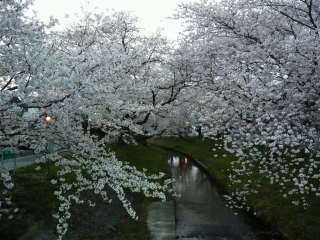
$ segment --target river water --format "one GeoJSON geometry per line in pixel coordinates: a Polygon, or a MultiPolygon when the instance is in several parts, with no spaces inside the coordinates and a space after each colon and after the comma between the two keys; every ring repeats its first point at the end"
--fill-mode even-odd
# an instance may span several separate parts
{"type": "Polygon", "coordinates": [[[182,196],[175,199],[176,235],[178,239],[235,240],[275,240],[284,239],[271,230],[266,224],[255,217],[252,213],[242,210],[231,208],[227,206],[227,202],[223,197],[226,193],[206,172],[196,165],[193,161],[186,157],[174,153],[168,155],[168,162],[171,167],[172,177],[177,180],[173,183],[173,190],[182,196]]]}

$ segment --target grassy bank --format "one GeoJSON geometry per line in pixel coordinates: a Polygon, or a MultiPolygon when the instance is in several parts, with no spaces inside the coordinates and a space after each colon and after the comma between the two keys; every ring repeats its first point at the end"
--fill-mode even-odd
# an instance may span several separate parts
{"type": "MultiPolygon", "coordinates": [[[[293,205],[292,202],[296,200],[297,196],[290,196],[283,198],[283,193],[277,184],[270,185],[270,180],[262,178],[255,184],[254,188],[257,192],[253,192],[247,197],[246,202],[254,211],[256,215],[269,222],[274,228],[279,229],[289,240],[310,240],[319,239],[320,233],[320,202],[318,197],[310,195],[306,197],[310,206],[305,209],[303,207],[293,205]]],[[[207,167],[207,169],[213,177],[231,193],[236,190],[236,186],[231,183],[228,177],[230,173],[233,174],[231,166],[231,162],[236,157],[223,150],[222,142],[212,140],[208,139],[204,140],[198,137],[190,137],[186,140],[182,138],[174,137],[153,138],[149,143],[169,147],[187,153],[207,167]],[[214,147],[215,151],[212,150],[214,147]]],[[[258,168],[256,173],[251,174],[251,179],[245,174],[241,179],[242,182],[255,181],[259,179],[258,168]]]]}
{"type": "MultiPolygon", "coordinates": [[[[0,221],[0,239],[7,240],[13,240],[17,239],[23,235],[33,226],[42,222],[51,217],[52,213],[56,211],[59,203],[53,194],[57,186],[50,183],[51,179],[57,179],[56,173],[59,169],[54,166],[51,167],[50,176],[45,176],[46,169],[44,164],[39,172],[35,170],[36,165],[33,164],[28,166],[17,169],[15,174],[12,175],[14,185],[12,199],[14,208],[19,208],[18,212],[14,214],[14,219],[8,220],[4,215],[0,221]]],[[[159,201],[159,199],[154,199],[146,198],[140,193],[131,194],[134,208],[137,212],[139,220],[134,220],[124,213],[117,225],[110,229],[102,229],[99,234],[102,239],[151,239],[146,223],[147,214],[146,207],[153,201],[159,201]]],[[[147,168],[147,174],[152,174],[162,172],[166,173],[165,178],[170,178],[170,168],[166,161],[166,156],[160,148],[137,145],[121,146],[110,146],[116,153],[119,160],[126,161],[135,166],[140,170],[147,168]]],[[[87,213],[85,206],[80,206],[73,209],[73,219],[83,219],[84,212],[87,213]],[[76,209],[80,207],[79,211],[76,209]]],[[[93,239],[89,233],[87,234],[82,234],[79,239],[93,239]]],[[[70,223],[70,230],[77,228],[78,221],[73,220],[73,227],[70,223]]],[[[88,194],[88,197],[97,198],[92,194],[88,194]]],[[[90,234],[95,234],[92,230],[90,234]]],[[[1,193],[2,186],[0,186],[1,193]]]]}
{"type": "Polygon", "coordinates": [[[54,208],[58,206],[58,202],[56,198],[52,193],[57,190],[57,186],[50,183],[51,179],[56,179],[55,175],[58,169],[52,166],[50,175],[46,176],[46,168],[43,164],[41,170],[37,171],[35,170],[36,164],[32,164],[15,170],[15,175],[11,171],[12,176],[12,180],[15,185],[11,192],[12,196],[12,208],[19,208],[18,212],[14,214],[10,221],[5,213],[0,220],[0,239],[12,240],[17,239],[21,236],[32,226],[51,216],[54,208]]]}
{"type": "MultiPolygon", "coordinates": [[[[136,166],[137,170],[143,171],[143,167],[147,169],[147,175],[156,174],[160,172],[165,173],[164,179],[170,178],[170,167],[167,161],[167,156],[164,151],[159,148],[150,146],[132,145],[126,146],[112,146],[112,148],[116,153],[117,158],[122,161],[126,161],[130,163],[130,165],[136,166]]],[[[139,209],[136,209],[139,219],[137,221],[132,219],[128,215],[124,216],[124,221],[121,221],[118,226],[117,231],[111,234],[108,239],[119,240],[150,240],[151,236],[146,223],[147,217],[147,208],[150,203],[155,201],[159,201],[159,199],[155,199],[147,198],[141,193],[131,193],[134,198],[135,202],[139,204],[139,209]]],[[[173,199],[171,195],[167,193],[167,200],[173,199]]]]}

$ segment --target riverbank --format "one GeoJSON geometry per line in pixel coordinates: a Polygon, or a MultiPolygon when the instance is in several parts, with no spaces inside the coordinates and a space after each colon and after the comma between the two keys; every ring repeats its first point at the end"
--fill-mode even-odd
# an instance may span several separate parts
{"type": "MultiPolygon", "coordinates": [[[[12,178],[15,185],[12,191],[12,200],[13,206],[20,209],[11,220],[2,215],[0,222],[0,239],[11,240],[24,239],[56,239],[55,230],[56,223],[52,217],[52,213],[57,211],[58,203],[56,196],[52,193],[56,190],[56,185],[51,184],[51,180],[57,178],[56,174],[59,169],[52,164],[50,174],[46,176],[46,167],[42,166],[41,170],[35,171],[36,163],[16,169],[15,175],[12,171],[12,178]]],[[[128,196],[133,205],[139,219],[137,220],[132,219],[125,210],[113,191],[106,189],[109,197],[114,200],[110,203],[106,203],[98,196],[88,191],[86,199],[96,203],[96,207],[89,207],[87,204],[77,205],[72,208],[72,217],[69,222],[69,230],[65,239],[79,240],[83,239],[153,239],[147,225],[148,205],[160,199],[147,198],[141,193],[132,193],[128,190],[128,196]]],[[[167,162],[167,157],[161,149],[154,147],[138,145],[120,146],[110,146],[115,152],[119,161],[128,162],[139,170],[148,169],[146,174],[151,175],[161,172],[165,173],[164,179],[170,178],[170,168],[167,162]]],[[[0,184],[0,192],[3,187],[0,184]]],[[[168,198],[170,201],[170,196],[168,193],[168,198]]]]}
{"type": "MultiPolygon", "coordinates": [[[[13,178],[15,184],[13,202],[20,209],[11,221],[3,218],[0,222],[0,239],[17,239],[32,227],[45,221],[57,207],[56,198],[52,193],[54,185],[49,183],[54,176],[54,166],[50,176],[45,176],[45,167],[39,171],[35,171],[35,164],[18,169],[13,178]]],[[[318,198],[314,200],[309,208],[296,207],[291,203],[292,199],[284,199],[279,189],[269,185],[267,181],[261,181],[259,192],[248,198],[248,203],[259,217],[269,222],[283,233],[289,240],[316,240],[320,234],[320,208],[318,198]]],[[[147,224],[147,209],[150,203],[159,200],[146,198],[140,193],[134,193],[132,198],[137,204],[135,208],[139,217],[138,221],[131,219],[127,213],[123,214],[112,227],[105,227],[97,223],[96,218],[91,215],[98,208],[83,209],[81,204],[75,211],[74,229],[80,228],[82,232],[79,239],[94,239],[90,230],[86,236],[82,230],[91,229],[89,223],[85,220],[84,215],[88,216],[97,227],[95,232],[106,239],[151,239],[147,224]]],[[[231,166],[232,155],[223,156],[225,153],[218,142],[195,137],[190,138],[187,141],[181,138],[162,138],[153,138],[151,143],[169,147],[188,154],[200,162],[220,184],[230,192],[234,191],[234,186],[229,184],[229,177],[231,166]],[[217,148],[214,153],[211,148],[217,148]]],[[[165,179],[170,177],[170,168],[167,162],[167,157],[160,148],[148,146],[131,145],[127,146],[111,146],[116,153],[119,160],[129,162],[140,170],[147,168],[147,173],[152,174],[160,172],[166,172],[165,179]]]]}
{"type": "MultiPolygon", "coordinates": [[[[309,196],[310,206],[305,209],[303,207],[292,205],[293,197],[283,198],[283,194],[276,185],[272,185],[263,178],[256,185],[258,191],[249,195],[246,200],[247,204],[257,216],[269,222],[273,228],[278,229],[286,237],[290,240],[311,240],[318,239],[320,232],[320,205],[317,197],[309,196]]],[[[191,156],[201,163],[216,180],[230,193],[236,190],[236,186],[232,185],[229,178],[229,174],[232,173],[231,163],[236,157],[228,153],[223,150],[222,142],[194,137],[189,137],[187,142],[185,139],[173,137],[160,137],[149,140],[149,144],[153,144],[174,149],[191,156]],[[215,147],[216,151],[211,150],[215,147]]],[[[245,178],[241,180],[246,181],[251,179],[245,178]]]]}

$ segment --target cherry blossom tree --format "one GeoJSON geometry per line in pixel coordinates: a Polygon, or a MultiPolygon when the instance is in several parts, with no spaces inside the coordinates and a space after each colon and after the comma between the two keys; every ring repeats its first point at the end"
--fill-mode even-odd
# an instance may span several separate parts
{"type": "Polygon", "coordinates": [[[318,64],[319,52],[319,1],[289,1],[283,0],[253,1],[223,1],[216,3],[204,0],[197,3],[181,4],[175,18],[185,19],[187,28],[180,46],[193,46],[193,62],[198,65],[198,69],[192,73],[202,87],[197,101],[190,105],[190,110],[195,117],[204,121],[214,123],[215,127],[211,133],[214,137],[223,125],[230,131],[225,137],[225,148],[237,156],[238,160],[232,163],[234,172],[229,176],[238,189],[233,195],[239,200],[245,201],[247,195],[251,192],[257,192],[257,183],[264,178],[270,179],[270,184],[279,184],[284,197],[294,193],[301,195],[301,200],[292,203],[307,206],[304,194],[311,194],[320,197],[319,180],[319,68],[318,64]],[[260,176],[248,184],[240,181],[242,175],[250,175],[258,167],[260,176]]]}
{"type": "MultiPolygon", "coordinates": [[[[44,42],[41,37],[44,32],[45,27],[53,26],[54,20],[47,26],[41,23],[34,18],[24,19],[23,10],[27,8],[31,2],[29,1],[0,1],[1,8],[0,13],[1,18],[0,29],[1,33],[0,38],[0,50],[1,66],[0,71],[1,87],[0,100],[1,134],[1,144],[9,147],[18,145],[19,139],[24,137],[20,129],[25,127],[25,122],[21,119],[22,109],[18,104],[20,101],[19,96],[28,95],[31,91],[24,91],[29,85],[33,71],[41,67],[40,62],[33,62],[32,58],[36,56],[45,56],[44,46],[44,42]],[[33,54],[35,50],[40,54],[33,54]],[[25,54],[28,52],[32,54],[25,54]]],[[[1,178],[6,188],[11,189],[13,186],[10,175],[5,169],[1,169],[1,178]]],[[[6,189],[3,193],[5,203],[10,204],[12,199],[7,196],[6,189]]],[[[7,209],[1,209],[0,214],[7,211],[7,209]]]]}
{"type": "MultiPolygon", "coordinates": [[[[50,162],[59,167],[57,180],[53,179],[51,184],[59,184],[59,190],[54,193],[60,201],[59,209],[53,216],[58,219],[57,229],[61,239],[67,231],[71,205],[83,203],[81,193],[86,190],[93,190],[107,201],[108,197],[103,189],[106,183],[115,191],[130,215],[136,219],[135,213],[124,193],[125,187],[135,191],[142,191],[146,196],[159,198],[165,201],[165,191],[169,190],[170,179],[160,184],[156,180],[162,178],[164,174],[148,176],[145,171],[141,172],[130,166],[117,160],[114,153],[106,150],[105,139],[94,142],[89,133],[76,128],[83,115],[87,115],[107,136],[111,134],[110,123],[113,131],[129,128],[136,133],[143,133],[142,125],[146,123],[149,116],[158,111],[170,100],[152,101],[154,89],[159,90],[166,78],[156,85],[161,62],[165,62],[166,55],[164,49],[169,49],[165,38],[158,33],[148,38],[140,35],[138,28],[135,26],[136,18],[124,12],[113,12],[108,15],[84,12],[73,25],[61,31],[55,31],[50,28],[56,23],[54,19],[46,26],[34,17],[28,17],[23,14],[32,1],[26,0],[14,0],[10,1],[1,1],[1,31],[0,54],[2,64],[1,69],[0,115],[1,119],[1,146],[14,148],[22,144],[27,144],[37,153],[44,153],[37,163],[47,162],[47,171],[50,171],[50,162]],[[59,151],[51,152],[51,147],[66,150],[72,154],[72,158],[60,155],[59,151]],[[74,182],[65,182],[66,176],[71,174],[76,177],[74,182]]],[[[1,179],[7,189],[13,188],[8,170],[1,167],[1,179]]],[[[2,207],[2,211],[11,218],[12,214],[2,207]]],[[[11,203],[11,197],[3,197],[7,204],[11,203]]],[[[8,192],[4,190],[3,195],[8,196],[8,192]]]]}
{"type": "MultiPolygon", "coordinates": [[[[119,12],[111,13],[110,16],[104,16],[100,14],[84,12],[84,16],[82,17],[63,33],[64,44],[72,48],[78,55],[95,57],[94,64],[90,69],[90,75],[97,74],[98,78],[102,79],[104,78],[109,80],[104,82],[99,79],[100,89],[109,89],[114,95],[104,94],[105,101],[108,106],[108,112],[105,111],[104,106],[91,117],[99,120],[99,128],[106,132],[104,125],[108,126],[111,120],[111,115],[116,114],[116,118],[112,120],[115,126],[121,124],[122,128],[134,130],[135,132],[148,134],[146,136],[151,136],[163,133],[171,126],[166,124],[165,116],[171,111],[182,89],[190,86],[190,78],[181,76],[181,71],[175,67],[171,57],[174,51],[166,38],[162,36],[160,32],[156,32],[153,36],[149,37],[141,36],[138,28],[133,24],[138,20],[126,12],[119,12]],[[110,64],[115,67],[112,69],[118,74],[116,79],[114,72],[110,72],[110,64]],[[133,129],[138,127],[141,130],[133,129]],[[113,54],[110,49],[114,50],[113,54]]],[[[86,105],[86,109],[90,107],[96,109],[96,104],[89,104],[90,100],[86,105]]],[[[84,56],[86,68],[87,66],[88,58],[84,56]]],[[[71,54],[68,52],[64,58],[71,54]]]]}

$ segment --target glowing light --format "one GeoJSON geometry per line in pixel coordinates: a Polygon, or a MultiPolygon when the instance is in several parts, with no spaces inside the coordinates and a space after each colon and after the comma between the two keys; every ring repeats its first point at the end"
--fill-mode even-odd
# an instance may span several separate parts
{"type": "Polygon", "coordinates": [[[51,122],[52,118],[51,116],[47,116],[45,120],[47,123],[51,122]]]}

